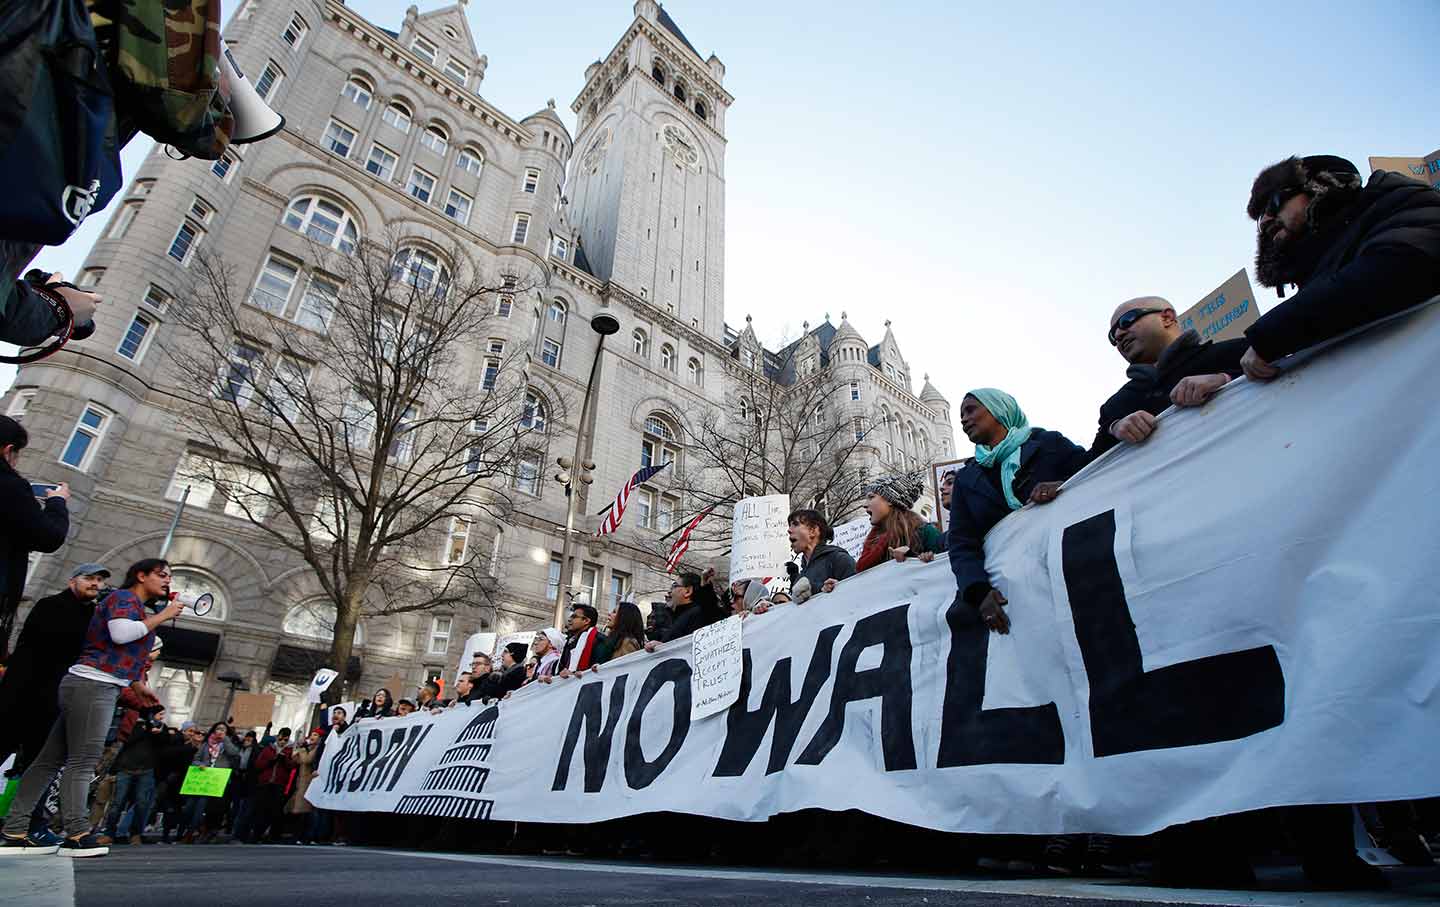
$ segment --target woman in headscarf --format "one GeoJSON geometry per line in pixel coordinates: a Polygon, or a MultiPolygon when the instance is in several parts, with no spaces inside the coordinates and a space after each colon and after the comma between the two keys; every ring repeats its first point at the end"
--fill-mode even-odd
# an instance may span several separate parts
{"type": "Polygon", "coordinates": [[[916,556],[927,563],[945,550],[945,541],[940,530],[911,509],[923,491],[924,481],[921,472],[882,477],[865,488],[866,498],[865,508],[870,518],[871,528],[856,562],[856,572],[861,572],[892,559],[903,562],[908,556],[916,556]]]}
{"type": "Polygon", "coordinates": [[[535,669],[529,680],[552,677],[558,674],[560,656],[565,640],[563,633],[557,628],[546,628],[537,632],[532,643],[532,651],[538,659],[535,669]]]}
{"type": "Polygon", "coordinates": [[[981,388],[965,394],[960,409],[961,428],[975,447],[975,456],[956,472],[951,502],[948,550],[960,597],[978,610],[980,617],[993,632],[1008,633],[1010,622],[1002,607],[1008,602],[1002,593],[991,586],[985,566],[984,537],[995,524],[1025,503],[1053,500],[1059,484],[1079,471],[1086,463],[1086,451],[1058,432],[1031,427],[1014,397],[994,388],[981,388]]]}

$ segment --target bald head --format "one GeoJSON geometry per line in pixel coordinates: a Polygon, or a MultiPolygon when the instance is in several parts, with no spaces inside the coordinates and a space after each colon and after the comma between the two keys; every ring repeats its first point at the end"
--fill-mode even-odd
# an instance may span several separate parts
{"type": "Polygon", "coordinates": [[[1142,296],[1122,302],[1114,311],[1110,319],[1110,339],[1124,358],[1132,364],[1155,364],[1164,350],[1182,334],[1173,305],[1163,298],[1156,296],[1142,296]]]}

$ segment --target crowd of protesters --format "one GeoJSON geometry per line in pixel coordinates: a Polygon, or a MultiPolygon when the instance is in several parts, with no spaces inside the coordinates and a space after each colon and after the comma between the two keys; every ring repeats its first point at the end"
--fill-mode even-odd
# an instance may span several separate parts
{"type": "MultiPolygon", "coordinates": [[[[985,535],[1010,513],[1054,501],[1070,478],[1116,446],[1141,444],[1162,428],[1156,417],[1170,406],[1198,407],[1235,378],[1269,382],[1281,373],[1280,360],[1440,294],[1440,194],[1394,174],[1376,173],[1365,186],[1356,167],[1339,157],[1289,158],[1259,173],[1246,209],[1257,224],[1257,277],[1264,287],[1300,289],[1253,324],[1242,339],[1213,343],[1182,326],[1172,305],[1159,296],[1141,296],[1119,305],[1108,319],[1106,338],[1127,364],[1126,383],[1098,407],[1098,432],[1088,448],[1030,423],[1018,400],[997,388],[977,388],[964,395],[958,415],[975,455],[944,476],[941,492],[949,527],[944,533],[912,510],[925,487],[922,474],[882,476],[866,486],[864,506],[871,526],[856,556],[836,545],[828,520],[816,509],[795,510],[786,521],[794,559],[784,577],[719,584],[712,572],[677,574],[665,603],[652,606],[647,620],[634,602],[621,602],[602,619],[591,603],[573,603],[564,628],[547,628],[492,653],[476,652],[446,698],[442,684],[428,680],[408,699],[382,688],[355,709],[354,721],[433,715],[510,696],[527,685],[562,683],[622,658],[659,649],[732,615],[754,618],[782,605],[821,601],[853,576],[887,563],[949,558],[957,604],[996,634],[1011,631],[1007,597],[985,571],[985,535]]],[[[350,715],[334,706],[309,734],[238,732],[228,722],[170,727],[145,675],[160,651],[154,627],[178,613],[175,603],[148,612],[143,603],[166,600],[170,565],[152,558],[131,566],[117,590],[98,597],[109,574],[101,564],[80,565],[62,593],[36,602],[0,684],[0,761],[15,753],[20,785],[4,824],[3,852],[101,853],[118,840],[138,844],[153,824],[164,841],[345,842],[352,818],[311,808],[304,796],[329,738],[349,727],[350,715]],[[181,788],[192,765],[232,771],[224,797],[186,796],[181,788]],[[64,835],[47,828],[47,795],[58,776],[64,835]]],[[[1312,885],[1330,888],[1382,888],[1385,879],[1355,854],[1350,806],[1293,807],[1191,823],[1139,840],[1097,834],[1036,838],[964,836],[963,853],[1014,868],[1047,868],[1054,872],[1124,874],[1143,858],[1156,881],[1178,885],[1253,886],[1249,857],[1258,838],[1288,836],[1312,885]]],[[[67,531],[66,491],[62,485],[38,503],[15,469],[25,430],[0,420],[0,493],[17,507],[0,564],[0,613],[15,612],[25,552],[58,548],[67,531]]],[[[793,845],[842,831],[848,845],[829,850],[857,860],[867,841],[882,856],[900,845],[924,853],[923,831],[852,813],[832,827],[801,815],[776,822],[793,845]]],[[[1385,803],[1370,811],[1393,853],[1412,864],[1433,862],[1422,831],[1440,832],[1435,803],[1385,803]]],[[[674,819],[656,819],[649,826],[622,819],[608,834],[557,834],[563,850],[600,854],[662,848],[695,835],[675,835],[674,819]]],[[[548,849],[532,830],[489,831],[490,844],[514,850],[548,849]]]]}

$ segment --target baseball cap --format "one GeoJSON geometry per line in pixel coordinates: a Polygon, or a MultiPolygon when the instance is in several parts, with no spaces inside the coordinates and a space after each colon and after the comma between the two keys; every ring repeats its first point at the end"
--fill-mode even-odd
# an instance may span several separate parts
{"type": "Polygon", "coordinates": [[[78,565],[71,574],[71,579],[78,578],[84,576],[100,575],[107,578],[111,576],[111,572],[99,563],[90,562],[78,565]]]}

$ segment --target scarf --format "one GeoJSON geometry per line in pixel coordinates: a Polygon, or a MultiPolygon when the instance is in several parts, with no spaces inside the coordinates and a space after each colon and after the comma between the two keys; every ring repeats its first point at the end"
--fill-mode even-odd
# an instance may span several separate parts
{"type": "Polygon", "coordinates": [[[593,660],[594,649],[598,634],[596,628],[592,627],[583,631],[568,643],[566,647],[564,668],[576,672],[589,668],[593,660]]]}
{"type": "Polygon", "coordinates": [[[860,556],[856,562],[856,571],[860,573],[883,562],[889,557],[886,534],[877,526],[872,528],[864,541],[860,556]]]}
{"type": "Polygon", "coordinates": [[[1014,493],[1012,485],[1020,465],[1021,447],[1031,434],[1032,430],[1025,415],[1011,395],[994,388],[981,388],[966,393],[980,402],[1007,431],[1005,438],[996,446],[975,445],[975,460],[984,468],[991,468],[998,463],[1000,469],[1001,487],[1010,510],[1019,510],[1023,504],[1014,493]]]}

